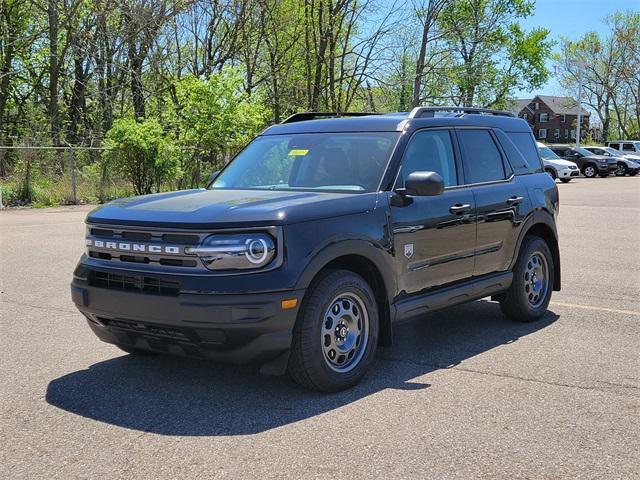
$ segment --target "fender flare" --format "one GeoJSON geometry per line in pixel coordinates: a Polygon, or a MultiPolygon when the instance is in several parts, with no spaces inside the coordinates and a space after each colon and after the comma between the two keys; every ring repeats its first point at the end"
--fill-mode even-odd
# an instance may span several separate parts
{"type": "Polygon", "coordinates": [[[372,240],[368,238],[353,239],[352,236],[349,240],[337,238],[330,239],[322,245],[309,254],[310,260],[299,277],[295,289],[307,289],[313,280],[320,271],[333,260],[344,256],[353,255],[365,258],[375,266],[379,272],[383,282],[384,289],[387,295],[387,301],[391,303],[395,294],[395,278],[391,264],[386,260],[385,256],[390,254],[385,251],[383,247],[372,240]]]}
{"type": "Polygon", "coordinates": [[[533,227],[541,224],[548,228],[551,232],[555,241],[555,245],[549,245],[554,257],[554,290],[560,290],[561,282],[561,267],[558,242],[558,237],[557,228],[552,214],[545,209],[534,211],[525,221],[517,240],[516,244],[515,253],[509,266],[509,270],[512,271],[519,256],[521,246],[524,239],[533,227]]]}

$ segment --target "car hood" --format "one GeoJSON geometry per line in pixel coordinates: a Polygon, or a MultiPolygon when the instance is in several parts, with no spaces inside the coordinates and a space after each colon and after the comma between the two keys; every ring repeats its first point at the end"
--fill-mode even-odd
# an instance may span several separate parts
{"type": "Polygon", "coordinates": [[[552,166],[564,168],[572,166],[577,167],[576,163],[573,162],[568,160],[558,159],[543,159],[543,163],[546,164],[552,165],[552,166]]]}
{"type": "Polygon", "coordinates": [[[617,163],[616,157],[612,157],[601,155],[594,155],[596,154],[588,156],[583,157],[586,159],[593,159],[599,161],[603,161],[603,160],[610,164],[615,163],[617,163]]]}
{"type": "Polygon", "coordinates": [[[197,189],[125,198],[116,200],[99,207],[90,212],[87,217],[87,223],[149,226],[181,228],[220,228],[238,226],[259,226],[292,223],[315,219],[365,212],[375,208],[377,200],[377,193],[365,193],[359,194],[298,191],[197,189]]]}

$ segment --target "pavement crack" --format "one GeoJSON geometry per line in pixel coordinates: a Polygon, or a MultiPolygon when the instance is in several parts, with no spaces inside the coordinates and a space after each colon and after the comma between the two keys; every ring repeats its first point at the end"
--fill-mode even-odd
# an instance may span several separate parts
{"type": "Polygon", "coordinates": [[[73,314],[77,313],[76,311],[57,307],[40,305],[35,305],[27,303],[21,302],[16,301],[5,297],[6,298],[0,298],[0,303],[5,303],[39,309],[51,311],[55,311],[64,313],[73,314]]]}
{"type": "MultiPolygon", "coordinates": [[[[500,378],[512,379],[558,387],[573,388],[589,391],[611,392],[611,389],[605,389],[593,386],[588,386],[543,380],[504,373],[497,373],[474,369],[457,365],[442,366],[427,363],[411,361],[382,356],[384,357],[378,357],[383,360],[432,368],[434,370],[454,370],[467,373],[471,373],[500,378]]],[[[620,388],[629,389],[636,391],[640,390],[637,386],[621,384],[599,380],[595,382],[601,383],[620,388]]]]}

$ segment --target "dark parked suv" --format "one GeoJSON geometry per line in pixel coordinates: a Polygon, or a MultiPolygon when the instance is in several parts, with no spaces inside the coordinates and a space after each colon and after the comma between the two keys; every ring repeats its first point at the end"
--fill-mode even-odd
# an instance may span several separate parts
{"type": "Polygon", "coordinates": [[[119,199],[96,209],[87,216],[86,250],[73,274],[72,298],[98,337],[128,352],[140,354],[165,353],[260,365],[265,373],[288,373],[305,387],[329,392],[346,388],[360,380],[372,362],[377,345],[390,345],[394,322],[490,295],[499,302],[504,315],[522,323],[537,320],[545,313],[553,290],[560,290],[560,262],[555,221],[559,206],[557,186],[543,169],[529,125],[507,113],[454,107],[420,108],[404,114],[376,115],[350,114],[348,118],[322,118],[333,114],[298,114],[264,131],[216,176],[208,188],[119,199]]]}
{"type": "Polygon", "coordinates": [[[606,177],[610,174],[614,174],[618,168],[618,164],[615,158],[595,154],[583,148],[560,145],[553,145],[549,148],[561,158],[575,162],[584,176],[588,178],[593,178],[598,175],[602,177],[606,177]]]}

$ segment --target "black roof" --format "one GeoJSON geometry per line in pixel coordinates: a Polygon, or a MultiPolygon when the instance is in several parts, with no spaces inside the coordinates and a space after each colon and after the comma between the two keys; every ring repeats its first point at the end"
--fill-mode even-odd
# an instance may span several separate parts
{"type": "Polygon", "coordinates": [[[420,112],[403,112],[380,115],[376,114],[338,118],[326,118],[278,124],[264,130],[263,135],[297,134],[304,133],[353,132],[388,132],[412,130],[418,128],[445,126],[457,127],[472,126],[499,128],[506,131],[515,132],[531,132],[531,128],[525,120],[517,118],[503,112],[494,112],[486,110],[452,111],[452,107],[444,107],[445,111],[440,114],[438,109],[426,109],[422,108],[420,112]],[[419,116],[424,109],[429,116],[419,116]]]}

